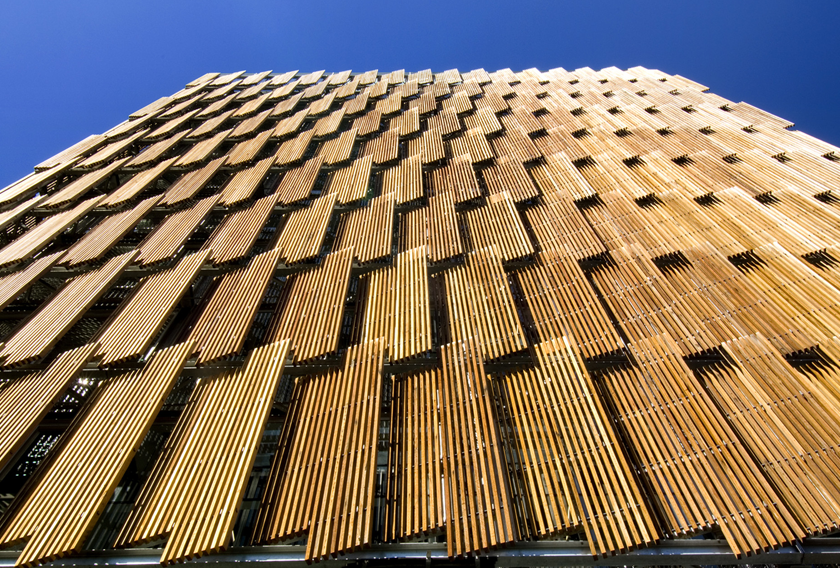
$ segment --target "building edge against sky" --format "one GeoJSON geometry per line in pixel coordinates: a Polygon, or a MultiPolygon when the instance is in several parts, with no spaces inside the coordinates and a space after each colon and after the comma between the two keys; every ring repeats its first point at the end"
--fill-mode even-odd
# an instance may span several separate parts
{"type": "Polygon", "coordinates": [[[840,155],[835,147],[793,129],[794,124],[745,103],[728,101],[688,78],[636,67],[538,71],[209,73],[132,114],[128,120],[37,165],[33,174],[0,190],[0,508],[0,565],[239,561],[310,562],[336,557],[376,562],[486,556],[511,565],[612,563],[625,564],[832,563],[840,556],[840,468],[835,454],[840,435],[840,155]]]}

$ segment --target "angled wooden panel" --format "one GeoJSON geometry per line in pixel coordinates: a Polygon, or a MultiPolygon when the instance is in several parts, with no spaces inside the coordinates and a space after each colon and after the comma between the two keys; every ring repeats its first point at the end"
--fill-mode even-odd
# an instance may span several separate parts
{"type": "Polygon", "coordinates": [[[46,218],[0,250],[0,266],[6,266],[23,261],[31,257],[77,221],[86,215],[103,200],[101,195],[81,202],[72,209],[66,210],[46,218]]]}
{"type": "Polygon", "coordinates": [[[484,372],[480,347],[473,338],[442,346],[442,396],[441,407],[444,443],[446,454],[444,461],[446,482],[447,508],[447,550],[450,558],[476,554],[509,544],[518,538],[517,528],[513,523],[513,510],[494,408],[491,380],[484,372]]]}
{"type": "Polygon", "coordinates": [[[485,359],[495,359],[526,348],[525,335],[519,320],[508,283],[507,276],[502,266],[499,254],[494,246],[469,253],[465,265],[445,271],[443,276],[445,283],[446,301],[451,339],[462,342],[474,337],[485,359]]]}
{"type": "Polygon", "coordinates": [[[393,379],[391,393],[391,409],[387,496],[383,538],[387,541],[408,539],[442,532],[446,526],[446,508],[448,501],[445,491],[443,436],[442,399],[443,393],[441,368],[398,375],[393,379]]]}
{"type": "Polygon", "coordinates": [[[426,180],[430,196],[437,196],[447,193],[451,193],[456,203],[461,203],[481,196],[481,191],[474,171],[468,156],[461,155],[450,159],[448,164],[442,167],[426,173],[426,180]]]}
{"type": "Polygon", "coordinates": [[[81,549],[138,449],[180,373],[192,346],[187,344],[179,344],[156,354],[142,369],[102,381],[86,405],[84,411],[41,465],[31,486],[17,497],[0,536],[0,542],[6,545],[27,541],[16,561],[17,566],[32,566],[52,560],[81,549]]]}
{"type": "Polygon", "coordinates": [[[228,214],[201,248],[212,251],[210,258],[214,265],[226,264],[237,260],[248,254],[253,244],[258,237],[274,208],[277,198],[276,193],[257,200],[247,207],[228,214]]]}
{"type": "Polygon", "coordinates": [[[303,361],[335,351],[338,345],[353,257],[353,248],[338,251],[325,256],[320,267],[292,275],[285,284],[267,335],[267,341],[277,341],[287,338],[291,339],[295,362],[303,361]]]}
{"type": "Polygon", "coordinates": [[[393,193],[396,199],[396,203],[400,205],[421,199],[424,195],[423,185],[422,164],[419,156],[415,155],[400,161],[397,165],[382,171],[379,178],[382,195],[393,193]]]}
{"type": "Polygon", "coordinates": [[[395,199],[393,194],[385,194],[370,200],[365,206],[341,215],[335,245],[337,249],[353,247],[356,260],[362,264],[380,259],[391,254],[394,221],[395,199]]]}
{"type": "Polygon", "coordinates": [[[138,252],[137,263],[143,265],[151,265],[166,260],[176,253],[184,243],[208,215],[219,199],[219,195],[217,194],[196,202],[190,207],[171,214],[154,229],[136,248],[138,252]]]}
{"type": "Polygon", "coordinates": [[[69,386],[77,377],[79,372],[91,358],[97,346],[93,342],[80,347],[60,354],[47,368],[7,382],[0,389],[0,423],[4,424],[0,437],[0,471],[4,471],[16,454],[30,438],[42,420],[64,394],[69,386]]]}
{"type": "Polygon", "coordinates": [[[289,351],[289,341],[280,341],[254,350],[240,369],[198,382],[190,399],[127,520],[117,540],[117,546],[127,546],[165,537],[167,541],[161,555],[161,564],[168,564],[222,551],[228,547],[231,534],[283,370],[289,351]]]}
{"type": "Polygon", "coordinates": [[[220,201],[220,205],[229,206],[243,202],[251,198],[257,191],[267,174],[269,169],[274,164],[274,157],[271,156],[258,162],[252,166],[239,171],[234,174],[222,190],[220,201]]]}
{"type": "Polygon", "coordinates": [[[669,336],[663,335],[630,343],[635,363],[597,374],[605,395],[612,400],[616,421],[625,432],[630,455],[640,477],[655,497],[651,501],[668,533],[676,537],[695,534],[715,527],[722,531],[727,542],[738,557],[769,550],[798,537],[802,531],[773,488],[754,464],[750,454],[720,413],[703,387],[683,361],[678,348],[669,336]]]}
{"type": "Polygon", "coordinates": [[[268,486],[263,499],[254,535],[256,542],[272,542],[308,533],[305,557],[308,562],[368,547],[372,542],[377,444],[379,428],[383,377],[384,341],[376,340],[349,348],[341,371],[329,371],[320,375],[298,379],[290,415],[296,419],[285,424],[272,465],[268,486]]]}
{"type": "Polygon", "coordinates": [[[519,160],[504,158],[496,161],[495,165],[482,170],[482,175],[488,190],[488,194],[492,196],[506,191],[510,193],[516,203],[532,199],[538,196],[539,192],[527,171],[519,160]]]}
{"type": "Polygon", "coordinates": [[[202,168],[186,173],[177,180],[168,188],[161,201],[161,206],[174,205],[193,198],[203,189],[205,185],[211,181],[225,161],[226,157],[223,156],[212,161],[202,168]]]}
{"type": "Polygon", "coordinates": [[[59,252],[44,256],[34,261],[25,268],[21,270],[9,273],[0,278],[0,310],[6,307],[30,287],[52,268],[57,263],[64,253],[64,250],[59,252]]]}
{"type": "Polygon", "coordinates": [[[331,174],[324,190],[325,193],[337,195],[340,204],[348,203],[362,199],[368,194],[370,182],[370,175],[373,162],[372,156],[365,156],[355,160],[348,166],[335,171],[331,174]]]}
{"type": "Polygon", "coordinates": [[[208,257],[209,251],[204,250],[184,257],[174,267],[143,278],[97,335],[96,339],[99,345],[96,356],[101,356],[100,367],[112,366],[138,358],[144,354],[163,325],[171,312],[187,291],[208,257]]]}
{"type": "Polygon", "coordinates": [[[322,157],[316,156],[301,165],[286,172],[277,189],[278,198],[278,202],[284,204],[290,204],[308,198],[314,186],[320,172],[321,167],[326,160],[322,157]]]}
{"type": "Polygon", "coordinates": [[[503,192],[492,196],[484,206],[463,213],[462,217],[468,230],[469,238],[473,251],[495,245],[503,261],[507,261],[528,256],[534,253],[534,249],[527,234],[519,213],[509,192],[503,192]]]}
{"type": "Polygon", "coordinates": [[[164,160],[157,165],[146,170],[140,172],[105,197],[100,204],[102,207],[116,207],[133,199],[139,195],[157,181],[160,176],[167,171],[178,158],[174,157],[168,160],[164,160]]]}
{"type": "Polygon", "coordinates": [[[110,178],[118,169],[124,165],[127,159],[123,159],[117,160],[106,166],[86,174],[68,184],[49,196],[41,205],[48,208],[59,207],[74,201],[110,178]]]}
{"type": "Polygon", "coordinates": [[[316,156],[323,158],[325,164],[331,165],[346,161],[350,158],[358,133],[358,129],[354,128],[343,132],[336,138],[329,139],[322,143],[317,152],[316,156]]]}
{"type": "Polygon", "coordinates": [[[196,365],[202,365],[240,353],[245,343],[252,323],[262,303],[264,294],[274,274],[280,255],[280,249],[276,248],[254,257],[247,266],[216,277],[214,284],[199,307],[199,314],[194,324],[190,328],[187,340],[194,341],[198,355],[196,365]]]}
{"type": "Polygon", "coordinates": [[[119,277],[123,271],[134,259],[136,252],[132,251],[112,259],[100,268],[72,278],[44,305],[27,319],[6,342],[0,353],[4,367],[18,366],[39,359],[48,353],[58,341],[108,289],[119,277]]]}
{"type": "Polygon", "coordinates": [[[357,303],[364,312],[360,331],[361,342],[381,337],[386,339],[387,353],[391,362],[412,357],[428,351],[432,348],[428,273],[425,247],[418,247],[397,255],[393,267],[380,269],[361,278],[357,303]]]}
{"type": "Polygon", "coordinates": [[[139,203],[134,208],[109,216],[88,231],[82,238],[69,248],[61,260],[61,264],[71,266],[89,263],[99,259],[139,223],[159,201],[160,196],[154,196],[139,203]]]}
{"type": "Polygon", "coordinates": [[[327,194],[314,199],[307,207],[292,212],[289,216],[277,241],[277,248],[281,250],[281,256],[286,264],[294,264],[314,257],[320,252],[332,218],[337,199],[335,195],[327,194]]]}
{"type": "Polygon", "coordinates": [[[537,253],[536,264],[519,270],[515,274],[531,316],[538,343],[567,336],[573,339],[579,351],[587,359],[603,357],[620,350],[623,344],[585,275],[574,258],[554,252],[537,253]]]}
{"type": "Polygon", "coordinates": [[[707,387],[733,428],[738,433],[799,523],[810,536],[833,532],[840,524],[840,479],[836,449],[840,441],[839,412],[834,399],[823,396],[819,389],[814,389],[804,375],[795,371],[761,335],[753,335],[728,342],[723,345],[726,362],[700,371],[707,387]]]}

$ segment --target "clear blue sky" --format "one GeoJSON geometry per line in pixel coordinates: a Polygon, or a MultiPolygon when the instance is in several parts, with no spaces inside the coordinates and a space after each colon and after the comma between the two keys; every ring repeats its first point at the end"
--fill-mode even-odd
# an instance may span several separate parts
{"type": "Polygon", "coordinates": [[[796,1],[519,1],[404,0],[347,2],[327,0],[280,2],[238,0],[110,1],[5,1],[0,19],[0,162],[0,188],[30,172],[35,164],[87,136],[104,131],[149,102],[178,90],[187,82],[208,71],[315,70],[420,70],[526,68],[629,67],[640,65],[686,76],[737,102],[743,100],[795,122],[804,131],[840,146],[840,66],[838,62],[840,2],[796,1]]]}

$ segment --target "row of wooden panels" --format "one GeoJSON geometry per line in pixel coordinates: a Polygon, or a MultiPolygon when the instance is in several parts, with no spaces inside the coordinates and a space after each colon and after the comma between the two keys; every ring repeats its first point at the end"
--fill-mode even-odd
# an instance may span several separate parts
{"type": "MultiPolygon", "coordinates": [[[[374,517],[381,514],[384,540],[404,540],[444,532],[451,557],[487,552],[518,540],[581,534],[595,557],[625,552],[666,539],[719,529],[737,557],[753,554],[839,529],[840,488],[834,454],[838,440],[838,362],[825,354],[818,362],[794,369],[760,333],[721,344],[723,358],[694,372],[687,367],[675,341],[666,333],[627,344],[627,363],[597,372],[588,372],[574,342],[563,336],[533,345],[533,364],[487,375],[476,337],[442,346],[440,365],[387,379],[384,374],[385,338],[362,342],[347,350],[342,369],[297,379],[251,539],[256,544],[307,537],[307,559],[318,560],[372,545],[374,517]],[[384,510],[376,510],[376,457],[384,442],[389,462],[380,486],[386,497],[384,510]],[[390,380],[390,398],[383,399],[383,381],[390,380]]],[[[240,369],[200,380],[132,508],[115,546],[132,546],[164,538],[161,563],[172,563],[226,549],[291,345],[286,339],[252,351],[240,369]]],[[[0,544],[25,543],[16,564],[30,566],[80,551],[181,371],[193,346],[188,341],[158,352],[142,369],[102,380],[61,441],[49,453],[0,521],[0,544]]],[[[78,374],[97,347],[92,344],[64,354],[40,374],[19,381],[1,393],[51,382],[53,392],[39,394],[46,410],[78,374]]]]}

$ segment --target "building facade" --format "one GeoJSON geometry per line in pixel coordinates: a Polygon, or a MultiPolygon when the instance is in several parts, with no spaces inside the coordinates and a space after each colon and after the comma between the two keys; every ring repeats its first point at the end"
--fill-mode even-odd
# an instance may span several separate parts
{"type": "Polygon", "coordinates": [[[32,174],[0,191],[0,549],[1,565],[268,561],[298,563],[338,559],[372,563],[460,561],[511,564],[796,564],[836,562],[840,554],[840,459],[840,150],[747,103],[734,103],[679,75],[639,67],[537,71],[209,73],[138,111],[106,133],[92,136],[36,166],[32,174]]]}

